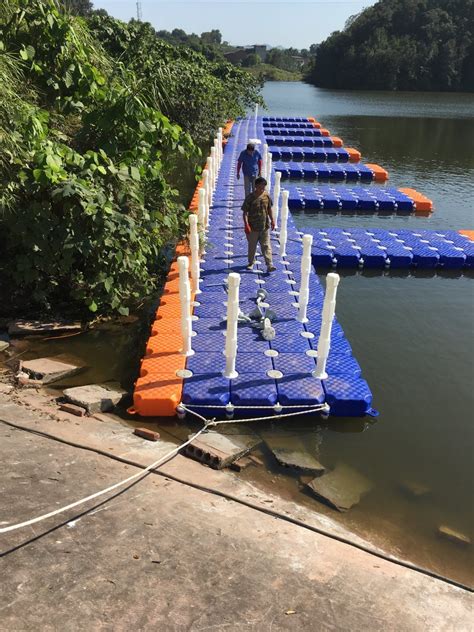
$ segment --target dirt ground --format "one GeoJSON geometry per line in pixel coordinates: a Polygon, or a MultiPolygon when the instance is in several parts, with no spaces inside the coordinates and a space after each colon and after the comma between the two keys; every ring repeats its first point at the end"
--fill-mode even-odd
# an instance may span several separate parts
{"type": "MultiPolygon", "coordinates": [[[[0,606],[0,631],[155,630],[184,631],[373,630],[414,631],[419,630],[472,631],[472,594],[309,530],[163,476],[152,473],[135,485],[18,531],[0,535],[2,584],[0,606]]],[[[68,504],[126,478],[138,469],[103,456],[0,423],[1,469],[0,487],[1,527],[29,519],[68,504]]],[[[79,419],[65,414],[59,417],[14,403],[0,395],[0,419],[100,449],[147,466],[171,448],[172,443],[144,441],[106,417],[79,419]]],[[[341,535],[340,527],[308,510],[265,494],[228,471],[214,471],[179,455],[160,469],[166,474],[239,497],[341,535]]]]}

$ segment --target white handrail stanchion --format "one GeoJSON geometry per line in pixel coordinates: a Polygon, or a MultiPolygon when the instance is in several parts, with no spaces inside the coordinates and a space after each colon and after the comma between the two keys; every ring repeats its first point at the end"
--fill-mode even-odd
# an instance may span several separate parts
{"type": "Polygon", "coordinates": [[[257,120],[259,108],[258,104],[255,104],[255,123],[257,120]]]}
{"type": "Polygon", "coordinates": [[[283,189],[282,194],[281,222],[280,231],[280,237],[279,235],[280,245],[279,254],[281,258],[286,256],[287,230],[287,224],[289,208],[288,207],[288,202],[289,192],[283,189]]]}
{"type": "Polygon", "coordinates": [[[265,143],[263,146],[262,164],[262,168],[261,173],[262,173],[262,177],[266,178],[267,172],[268,151],[268,145],[265,143]]]}
{"type": "Polygon", "coordinates": [[[194,213],[189,216],[190,231],[189,238],[191,254],[191,276],[193,284],[193,290],[196,295],[202,293],[199,287],[200,275],[199,248],[199,241],[197,221],[197,217],[194,213]]]}
{"type": "Polygon", "coordinates": [[[222,127],[219,127],[218,130],[219,153],[220,158],[220,162],[222,162],[223,156],[223,131],[222,127]]]}
{"type": "Polygon", "coordinates": [[[217,177],[220,167],[220,156],[218,146],[218,141],[217,136],[214,140],[214,142],[213,147],[215,151],[216,171],[216,179],[217,181],[217,177]]]}
{"type": "Polygon", "coordinates": [[[208,197],[208,209],[212,205],[213,183],[213,178],[214,164],[213,157],[210,155],[207,161],[208,177],[207,187],[208,197]]]}
{"type": "Polygon", "coordinates": [[[198,196],[198,212],[197,216],[198,222],[198,229],[201,233],[205,230],[206,210],[206,190],[203,184],[199,189],[198,196]]]}
{"type": "Polygon", "coordinates": [[[229,379],[236,378],[238,374],[235,368],[237,351],[237,332],[238,326],[239,298],[240,274],[231,272],[228,276],[227,314],[227,323],[224,354],[226,359],[226,366],[223,375],[229,379]]]}
{"type": "Polygon", "coordinates": [[[212,179],[211,183],[212,187],[212,191],[214,191],[215,185],[216,183],[218,167],[216,155],[216,150],[214,145],[211,149],[210,154],[213,166],[212,175],[212,179]]]}
{"type": "Polygon", "coordinates": [[[299,308],[297,320],[302,323],[308,322],[307,313],[307,307],[309,300],[309,279],[311,268],[311,252],[313,239],[313,235],[305,234],[303,237],[303,253],[301,261],[301,279],[298,302],[299,304],[299,308]]]}
{"type": "Polygon", "coordinates": [[[210,189],[209,180],[209,171],[207,168],[202,171],[202,188],[205,192],[205,199],[204,228],[207,228],[208,224],[209,212],[209,187],[210,189]]]}
{"type": "Polygon", "coordinates": [[[269,194],[271,190],[272,164],[272,155],[270,151],[269,151],[267,155],[267,168],[266,170],[267,188],[269,194]]]}
{"type": "Polygon", "coordinates": [[[181,353],[186,356],[190,356],[194,354],[194,350],[191,347],[192,328],[191,309],[191,292],[189,278],[189,263],[188,258],[184,256],[178,257],[179,281],[179,288],[181,308],[181,328],[183,344],[181,353]]]}
{"type": "Polygon", "coordinates": [[[320,336],[318,341],[317,354],[317,365],[315,371],[311,374],[318,379],[325,379],[329,376],[326,371],[326,366],[330,348],[330,340],[333,321],[335,310],[337,289],[340,279],[339,275],[335,273],[329,273],[326,277],[326,290],[322,313],[322,322],[320,336]]]}
{"type": "Polygon", "coordinates": [[[281,180],[281,172],[277,171],[275,173],[274,189],[273,202],[273,214],[275,225],[275,229],[279,228],[278,227],[279,209],[279,203],[281,180]]]}

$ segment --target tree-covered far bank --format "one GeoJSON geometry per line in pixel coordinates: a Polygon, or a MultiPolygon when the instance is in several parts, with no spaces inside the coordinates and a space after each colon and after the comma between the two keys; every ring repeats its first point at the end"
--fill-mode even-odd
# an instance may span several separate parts
{"type": "Polygon", "coordinates": [[[348,21],[344,30],[336,32],[318,46],[311,68],[306,77],[309,82],[323,88],[428,91],[474,91],[474,0],[382,0],[348,21]]]}

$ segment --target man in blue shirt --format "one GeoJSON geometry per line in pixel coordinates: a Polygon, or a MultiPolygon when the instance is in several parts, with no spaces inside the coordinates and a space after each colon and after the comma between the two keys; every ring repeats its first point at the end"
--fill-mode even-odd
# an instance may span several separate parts
{"type": "Polygon", "coordinates": [[[244,176],[244,183],[245,197],[255,190],[255,181],[256,177],[261,175],[262,158],[259,152],[255,148],[255,144],[249,143],[246,149],[240,153],[237,164],[237,178],[239,181],[241,168],[244,176]]]}

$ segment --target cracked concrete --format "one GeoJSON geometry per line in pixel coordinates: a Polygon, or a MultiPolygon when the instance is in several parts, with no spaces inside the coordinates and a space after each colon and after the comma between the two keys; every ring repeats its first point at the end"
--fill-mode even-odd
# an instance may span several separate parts
{"type": "MultiPolygon", "coordinates": [[[[383,560],[336,541],[227,500],[156,475],[151,475],[112,499],[72,511],[20,531],[1,535],[2,599],[0,605],[0,629],[53,631],[102,630],[127,631],[131,629],[183,631],[220,630],[266,631],[293,630],[391,630],[399,632],[423,630],[471,630],[472,594],[383,560]]],[[[131,475],[137,469],[93,453],[0,424],[2,523],[25,520],[83,497],[131,475]]],[[[110,421],[43,418],[4,400],[0,399],[0,418],[89,444],[147,464],[168,447],[140,440],[128,429],[110,421]]],[[[229,472],[211,470],[180,456],[165,465],[162,471],[260,503],[283,512],[297,512],[290,503],[266,496],[229,472]]],[[[316,516],[299,508],[299,517],[311,523],[316,516]]]]}

